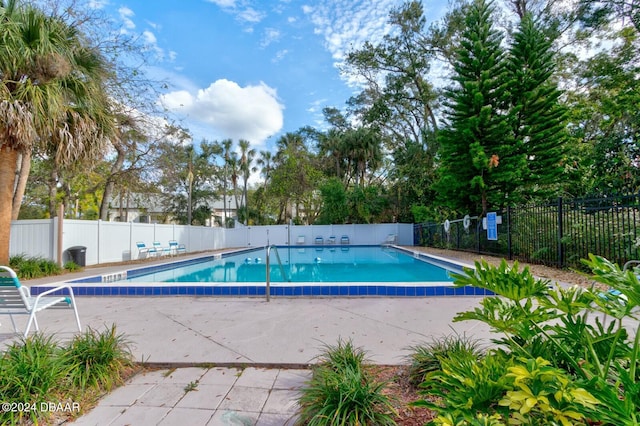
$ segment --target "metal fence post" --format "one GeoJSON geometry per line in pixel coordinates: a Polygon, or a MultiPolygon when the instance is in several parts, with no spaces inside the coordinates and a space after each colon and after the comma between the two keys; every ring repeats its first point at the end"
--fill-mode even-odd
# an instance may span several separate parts
{"type": "Polygon", "coordinates": [[[562,238],[563,238],[563,201],[562,197],[558,197],[558,206],[557,210],[558,218],[558,232],[557,236],[558,258],[558,265],[560,268],[564,268],[564,258],[562,238]]]}
{"type": "Polygon", "coordinates": [[[507,224],[506,222],[507,230],[507,249],[508,259],[511,260],[513,259],[512,248],[511,221],[511,217],[512,209],[510,205],[508,205],[507,208],[507,224]]]}

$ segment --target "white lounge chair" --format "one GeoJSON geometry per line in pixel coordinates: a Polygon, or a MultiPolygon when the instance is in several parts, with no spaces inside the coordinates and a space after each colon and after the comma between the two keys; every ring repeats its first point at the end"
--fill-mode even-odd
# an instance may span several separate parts
{"type": "Polygon", "coordinates": [[[180,244],[175,240],[170,240],[169,243],[170,254],[173,255],[181,254],[182,253],[186,253],[186,247],[184,244],[180,244]]]}
{"type": "Polygon", "coordinates": [[[59,307],[69,307],[73,309],[79,332],[82,331],[72,288],[68,285],[63,285],[46,291],[35,296],[31,296],[30,287],[22,286],[15,272],[10,267],[0,266],[0,314],[9,315],[15,331],[17,334],[18,330],[12,315],[29,315],[29,317],[26,328],[24,332],[26,338],[33,324],[36,330],[39,330],[36,313],[48,308],[59,307]],[[60,295],[51,295],[56,292],[59,293],[63,292],[68,294],[60,295]]]}
{"type": "Polygon", "coordinates": [[[389,245],[396,244],[397,242],[397,238],[395,234],[389,234],[383,244],[385,245],[389,245]]]}
{"type": "Polygon", "coordinates": [[[299,245],[301,245],[305,244],[305,237],[303,235],[299,235],[301,236],[298,236],[296,243],[299,245]]]}
{"type": "Polygon", "coordinates": [[[160,256],[170,255],[171,253],[171,248],[162,246],[162,244],[158,241],[153,241],[153,246],[155,250],[156,255],[162,255],[160,256]]]}
{"type": "Polygon", "coordinates": [[[137,242],[136,245],[138,249],[138,258],[140,259],[155,256],[157,255],[157,251],[155,247],[147,247],[144,242],[137,242]]]}
{"type": "Polygon", "coordinates": [[[315,241],[314,239],[316,245],[322,245],[324,244],[324,240],[323,237],[319,236],[315,237],[315,241]]]}
{"type": "Polygon", "coordinates": [[[341,244],[345,245],[349,245],[350,244],[350,240],[348,236],[347,235],[343,235],[341,238],[341,244]]]}
{"type": "Polygon", "coordinates": [[[327,244],[335,244],[336,242],[336,237],[334,236],[330,236],[327,241],[327,244]]]}

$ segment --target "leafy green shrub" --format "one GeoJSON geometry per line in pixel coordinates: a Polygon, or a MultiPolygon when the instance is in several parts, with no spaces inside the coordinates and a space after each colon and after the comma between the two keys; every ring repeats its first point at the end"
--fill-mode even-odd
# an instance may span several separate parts
{"type": "Polygon", "coordinates": [[[408,358],[410,363],[409,372],[409,378],[412,385],[416,386],[424,381],[426,375],[431,372],[441,370],[441,361],[443,358],[468,359],[475,360],[482,357],[482,351],[480,350],[478,341],[457,334],[452,336],[446,336],[435,339],[431,342],[417,345],[410,347],[411,352],[408,358]]]}
{"type": "Polygon", "coordinates": [[[366,359],[366,352],[361,348],[354,347],[351,340],[344,341],[339,337],[337,345],[324,345],[324,350],[317,358],[318,363],[326,365],[336,370],[343,370],[350,367],[356,369],[361,368],[366,359]]]}
{"type": "Polygon", "coordinates": [[[63,389],[65,381],[64,381],[69,369],[60,356],[61,347],[51,338],[38,333],[9,346],[0,361],[0,400],[4,403],[30,404],[27,409],[20,410],[0,411],[0,423],[5,424],[13,424],[24,421],[26,416],[36,423],[40,419],[48,417],[50,413],[46,411],[40,412],[41,403],[55,402],[59,390],[63,389]]]}
{"type": "MultiPolygon", "coordinates": [[[[481,370],[488,367],[459,362],[455,365],[442,362],[442,370],[427,376],[425,393],[443,396],[444,406],[431,405],[441,414],[435,424],[471,424],[506,421],[510,424],[572,424],[639,425],[640,421],[640,329],[637,322],[624,320],[637,319],[640,302],[640,283],[633,271],[622,271],[618,266],[599,256],[590,255],[583,263],[591,269],[594,280],[612,289],[606,293],[596,288],[550,288],[548,281],[536,279],[527,268],[519,272],[517,263],[511,268],[504,262],[498,267],[489,266],[486,262],[476,262],[476,269],[465,269],[465,273],[455,275],[455,285],[480,287],[490,290],[500,297],[483,298],[478,308],[457,315],[453,321],[474,320],[485,322],[495,332],[505,336],[495,341],[502,346],[505,353],[518,360],[505,375],[504,396],[490,403],[491,398],[484,401],[485,407],[477,406],[476,399],[465,399],[464,391],[460,391],[461,383],[473,387],[475,376],[493,376],[481,370]],[[635,324],[636,330],[628,332],[625,324],[635,324]],[[476,416],[478,411],[484,415],[480,421],[476,416]],[[606,404],[606,410],[596,408],[606,404]],[[445,389],[439,391],[436,384],[445,389]]],[[[496,353],[492,353],[479,363],[489,363],[496,353]]],[[[417,403],[427,405],[424,400],[417,403]]]]}
{"type": "Polygon", "coordinates": [[[62,270],[55,262],[39,257],[29,257],[23,254],[22,255],[12,256],[9,262],[9,266],[14,269],[19,278],[24,279],[31,279],[61,274],[62,270]]]}
{"type": "Polygon", "coordinates": [[[389,398],[383,392],[385,383],[373,383],[366,375],[362,369],[349,366],[339,371],[325,364],[314,369],[313,377],[307,387],[303,389],[299,402],[301,409],[299,423],[310,426],[331,425],[395,425],[393,418],[394,408],[389,398]]]}
{"type": "Polygon", "coordinates": [[[555,424],[570,425],[587,424],[587,415],[596,411],[596,404],[600,403],[597,399],[582,387],[579,381],[572,381],[565,371],[551,366],[549,361],[539,359],[520,359],[521,364],[510,367],[507,376],[510,380],[509,389],[499,404],[509,408],[511,423],[526,425],[555,424]]]}
{"type": "Polygon", "coordinates": [[[76,263],[72,261],[68,261],[64,264],[63,268],[68,271],[71,272],[82,270],[82,267],[76,264],[76,263]]]}
{"type": "Polygon", "coordinates": [[[324,352],[319,356],[320,363],[314,367],[312,378],[302,392],[298,402],[300,406],[300,416],[297,424],[310,426],[333,425],[395,425],[394,417],[395,409],[390,398],[383,391],[386,383],[376,383],[369,377],[363,365],[365,354],[360,348],[354,348],[350,340],[346,342],[340,340],[336,346],[326,346],[324,352]]]}
{"type": "Polygon", "coordinates": [[[507,353],[496,351],[480,359],[473,358],[464,353],[457,354],[451,353],[440,358],[441,368],[427,374],[424,381],[421,385],[421,394],[438,397],[437,402],[426,399],[418,401],[413,405],[431,409],[437,412],[449,412],[467,421],[472,421],[478,412],[487,413],[493,413],[495,405],[503,396],[507,389],[507,379],[508,368],[514,364],[507,353]],[[443,406],[440,401],[445,401],[443,406]]]}
{"type": "Polygon", "coordinates": [[[122,334],[116,334],[116,325],[100,333],[90,328],[82,334],[75,336],[63,354],[65,361],[70,368],[69,377],[73,385],[82,389],[88,386],[104,388],[110,390],[114,384],[120,384],[122,373],[133,365],[133,359],[129,347],[129,343],[122,334]]]}
{"type": "Polygon", "coordinates": [[[12,410],[0,410],[0,424],[47,424],[51,414],[50,404],[67,404],[70,400],[82,405],[90,405],[102,389],[110,389],[114,384],[121,383],[124,371],[133,365],[132,358],[126,341],[123,336],[116,333],[114,326],[102,333],[97,333],[92,330],[78,336],[66,346],[56,343],[52,336],[46,337],[42,334],[36,333],[8,347],[0,359],[0,402],[19,404],[12,410]]]}

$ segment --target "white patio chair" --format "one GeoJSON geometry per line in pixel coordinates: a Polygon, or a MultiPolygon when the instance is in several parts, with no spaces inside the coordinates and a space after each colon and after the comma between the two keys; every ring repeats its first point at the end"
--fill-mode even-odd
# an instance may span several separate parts
{"type": "Polygon", "coordinates": [[[138,257],[139,259],[151,257],[156,256],[158,252],[157,251],[155,247],[147,247],[144,242],[137,242],[136,245],[138,249],[138,257]]]}
{"type": "Polygon", "coordinates": [[[180,244],[175,240],[170,240],[169,243],[170,254],[173,255],[184,253],[186,253],[186,247],[184,244],[180,244]]]}
{"type": "Polygon", "coordinates": [[[383,244],[388,245],[396,244],[397,240],[397,236],[394,234],[389,234],[383,244]]]}
{"type": "Polygon", "coordinates": [[[158,241],[154,241],[153,243],[153,247],[155,250],[156,255],[164,256],[166,255],[170,255],[171,253],[171,247],[163,247],[161,243],[158,241]]]}
{"type": "Polygon", "coordinates": [[[82,331],[72,288],[68,285],[63,285],[46,291],[35,296],[31,296],[30,287],[22,286],[15,272],[10,267],[0,266],[0,315],[9,315],[16,333],[19,332],[12,315],[30,315],[23,336],[27,337],[33,323],[36,330],[39,330],[36,313],[48,308],[69,307],[73,309],[79,332],[82,331]],[[64,291],[69,294],[57,295],[51,294],[64,291]]]}

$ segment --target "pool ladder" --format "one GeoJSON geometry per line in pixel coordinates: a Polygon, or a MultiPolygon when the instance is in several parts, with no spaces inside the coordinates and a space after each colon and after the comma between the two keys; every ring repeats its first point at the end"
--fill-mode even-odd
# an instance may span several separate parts
{"type": "Polygon", "coordinates": [[[287,280],[285,270],[283,266],[276,246],[272,245],[266,247],[266,289],[265,294],[266,292],[266,299],[268,303],[270,300],[270,254],[272,248],[276,255],[277,260],[280,267],[283,279],[287,280]]]}

